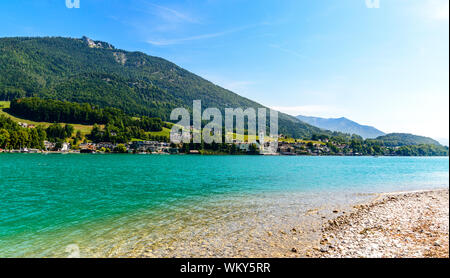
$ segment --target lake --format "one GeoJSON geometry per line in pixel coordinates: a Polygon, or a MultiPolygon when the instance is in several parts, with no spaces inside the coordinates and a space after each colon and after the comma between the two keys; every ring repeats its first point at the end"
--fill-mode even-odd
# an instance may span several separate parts
{"type": "Polygon", "coordinates": [[[317,207],[345,205],[364,200],[372,193],[444,188],[449,188],[449,157],[345,157],[231,156],[142,155],[16,154],[0,154],[0,257],[65,257],[76,245],[82,257],[137,257],[151,254],[158,256],[169,254],[170,248],[196,239],[232,237],[236,234],[237,241],[251,231],[255,237],[275,225],[294,224],[301,220],[299,215],[317,207]]]}

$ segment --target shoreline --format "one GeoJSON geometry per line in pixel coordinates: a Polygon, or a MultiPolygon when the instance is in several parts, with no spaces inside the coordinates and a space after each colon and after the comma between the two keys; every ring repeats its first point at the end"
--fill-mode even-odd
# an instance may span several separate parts
{"type": "Polygon", "coordinates": [[[161,152],[151,153],[132,153],[128,152],[126,153],[110,152],[112,153],[98,152],[84,153],[77,151],[69,151],[65,152],[61,151],[49,151],[27,152],[23,152],[18,150],[6,151],[2,150],[0,154],[39,154],[43,155],[54,154],[77,154],[90,155],[94,154],[99,155],[110,155],[114,154],[125,155],[155,155],[188,156],[254,156],[277,157],[281,156],[286,157],[362,157],[385,158],[395,157],[412,158],[448,158],[449,156],[428,155],[418,156],[387,155],[374,156],[372,155],[286,155],[277,153],[269,155],[265,154],[236,154],[214,153],[203,153],[195,154],[183,153],[173,154],[161,152]]]}
{"type": "Polygon", "coordinates": [[[323,225],[321,238],[318,246],[314,247],[310,256],[324,258],[412,258],[416,257],[449,258],[449,189],[436,189],[434,190],[417,190],[413,191],[384,193],[379,194],[372,200],[363,204],[355,205],[352,212],[343,214],[327,222],[323,225]]]}
{"type": "Polygon", "coordinates": [[[245,232],[237,242],[226,238],[214,236],[188,242],[179,241],[154,249],[147,247],[141,253],[129,254],[130,257],[163,258],[216,258],[221,257],[240,258],[394,258],[427,257],[431,258],[448,257],[449,238],[448,233],[448,199],[449,189],[433,189],[402,192],[378,193],[367,194],[368,199],[339,207],[327,206],[311,209],[298,215],[302,220],[296,223],[272,223],[258,231],[254,230],[245,232]]]}

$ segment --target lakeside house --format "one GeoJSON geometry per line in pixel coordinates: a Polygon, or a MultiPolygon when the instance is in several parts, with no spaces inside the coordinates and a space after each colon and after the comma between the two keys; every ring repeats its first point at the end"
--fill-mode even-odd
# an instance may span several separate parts
{"type": "Polygon", "coordinates": [[[44,141],[44,147],[46,151],[49,151],[54,149],[56,144],[52,142],[46,141],[44,141]]]}
{"type": "Polygon", "coordinates": [[[70,149],[70,144],[65,142],[63,143],[62,144],[60,151],[63,152],[68,152],[70,149]]]}
{"type": "Polygon", "coordinates": [[[138,152],[144,152],[159,153],[164,152],[169,153],[169,143],[154,141],[133,141],[128,144],[129,149],[134,150],[138,152]]]}
{"type": "Polygon", "coordinates": [[[117,145],[110,142],[101,142],[97,144],[96,143],[96,148],[99,149],[105,148],[106,149],[113,150],[116,146],[117,145]]]}
{"type": "Polygon", "coordinates": [[[97,148],[96,144],[90,143],[83,143],[79,145],[80,151],[80,153],[95,153],[97,149],[97,148]]]}

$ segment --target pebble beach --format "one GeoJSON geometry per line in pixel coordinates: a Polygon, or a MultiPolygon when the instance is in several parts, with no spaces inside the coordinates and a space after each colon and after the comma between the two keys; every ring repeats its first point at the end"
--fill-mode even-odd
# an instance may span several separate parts
{"type": "Polygon", "coordinates": [[[449,190],[442,190],[383,194],[370,203],[355,206],[354,211],[348,214],[344,214],[327,222],[324,226],[319,246],[315,248],[314,256],[320,257],[371,258],[449,258],[449,190]]]}

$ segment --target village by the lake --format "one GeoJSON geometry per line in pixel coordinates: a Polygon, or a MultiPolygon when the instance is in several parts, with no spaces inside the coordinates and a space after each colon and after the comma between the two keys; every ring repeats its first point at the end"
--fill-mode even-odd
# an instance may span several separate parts
{"type": "MultiPolygon", "coordinates": [[[[361,137],[356,135],[350,136],[350,143],[338,142],[325,135],[314,136],[311,140],[294,139],[282,134],[276,139],[276,152],[271,141],[261,144],[256,140],[251,143],[242,141],[237,139],[233,139],[233,143],[229,144],[225,143],[214,143],[205,148],[205,144],[181,143],[171,143],[169,138],[163,138],[165,141],[154,141],[134,140],[127,143],[99,142],[81,142],[75,145],[68,142],[54,142],[43,140],[43,148],[30,148],[26,147],[18,149],[0,149],[0,152],[9,153],[75,154],[108,154],[112,153],[131,154],[156,154],[167,155],[188,154],[192,155],[211,154],[221,155],[225,154],[240,155],[269,155],[298,156],[402,156],[408,154],[402,146],[381,146],[375,142],[367,144],[361,137]]],[[[36,125],[19,122],[18,125],[26,129],[35,129],[36,125]]],[[[445,150],[439,155],[446,155],[445,150]]],[[[244,138],[243,134],[240,137],[244,138]]]]}

